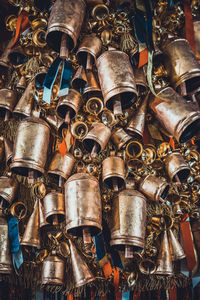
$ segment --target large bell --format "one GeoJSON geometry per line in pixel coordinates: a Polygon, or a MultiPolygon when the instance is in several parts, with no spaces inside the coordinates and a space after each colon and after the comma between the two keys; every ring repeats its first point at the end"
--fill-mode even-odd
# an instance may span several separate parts
{"type": "Polygon", "coordinates": [[[56,225],[59,223],[64,221],[65,219],[65,214],[64,195],[61,193],[55,192],[51,192],[44,197],[43,202],[44,208],[44,212],[45,220],[49,223],[56,225]]]}
{"type": "Polygon", "coordinates": [[[34,80],[31,80],[31,81],[28,85],[26,89],[22,95],[13,112],[18,115],[25,117],[30,117],[31,115],[33,104],[33,100],[34,94],[35,84],[34,80]]]}
{"type": "Polygon", "coordinates": [[[5,118],[6,116],[6,112],[10,113],[13,112],[14,108],[17,103],[17,93],[10,89],[4,88],[0,90],[0,117],[5,118]]]}
{"type": "Polygon", "coordinates": [[[74,280],[74,284],[76,288],[87,284],[95,280],[95,278],[90,270],[87,265],[84,259],[80,253],[78,251],[75,246],[73,242],[69,239],[70,248],[71,256],[72,267],[74,280]]]}
{"type": "Polygon", "coordinates": [[[39,118],[31,117],[21,121],[18,127],[14,143],[13,156],[12,163],[10,167],[12,171],[16,173],[24,176],[28,176],[29,170],[33,170],[37,171],[39,176],[44,173],[44,169],[47,157],[47,153],[49,145],[50,133],[50,126],[46,122],[39,118]]]}
{"type": "Polygon", "coordinates": [[[127,189],[122,191],[117,195],[113,198],[112,214],[111,237],[111,243],[110,241],[111,246],[115,246],[119,249],[124,249],[125,246],[131,246],[135,251],[139,250],[144,249],[145,241],[146,216],[146,199],[144,195],[139,192],[131,189],[127,189]]]}
{"type": "Polygon", "coordinates": [[[8,223],[3,213],[2,209],[0,209],[0,274],[8,274],[12,273],[12,266],[10,250],[9,244],[8,227],[8,223]]]}
{"type": "Polygon", "coordinates": [[[170,134],[174,136],[179,143],[183,143],[189,140],[198,133],[199,129],[200,119],[200,111],[197,111],[195,106],[188,102],[181,96],[177,93],[170,87],[166,87],[159,92],[156,97],[152,98],[150,102],[150,107],[155,114],[155,116],[161,124],[170,134]]]}
{"type": "Polygon", "coordinates": [[[65,205],[66,227],[66,231],[71,234],[78,236],[82,236],[82,231],[84,227],[89,227],[91,235],[96,235],[101,231],[102,227],[102,209],[100,191],[98,180],[94,177],[84,173],[78,173],[73,175],[69,178],[65,184],[65,205]]]}
{"type": "Polygon", "coordinates": [[[46,284],[53,285],[63,285],[64,283],[65,265],[65,264],[64,260],[60,258],[56,255],[49,255],[43,262],[42,271],[42,275],[41,284],[44,285],[48,285],[46,284]]]}
{"type": "Polygon", "coordinates": [[[183,157],[181,153],[177,152],[173,152],[173,153],[168,154],[164,161],[165,164],[165,168],[171,181],[178,181],[182,182],[186,180],[190,173],[190,169],[183,157]]]}
{"type": "Polygon", "coordinates": [[[178,240],[175,236],[172,230],[170,228],[168,232],[169,239],[169,243],[171,252],[172,260],[174,261],[184,259],[186,256],[182,247],[178,240]]]}
{"type": "Polygon", "coordinates": [[[6,202],[6,206],[9,206],[16,197],[17,192],[18,188],[18,184],[17,180],[11,177],[2,176],[1,178],[0,176],[0,199],[2,199],[6,202]]]}
{"type": "Polygon", "coordinates": [[[62,156],[59,151],[56,151],[52,159],[48,170],[48,174],[51,175],[55,177],[59,177],[60,176],[66,180],[68,179],[68,178],[71,174],[75,161],[75,160],[72,154],[69,153],[69,152],[62,156]]]}
{"type": "Polygon", "coordinates": [[[173,268],[172,261],[169,244],[168,240],[167,231],[165,230],[162,237],[161,242],[160,248],[157,260],[157,268],[155,273],[153,274],[160,275],[173,275],[173,268]]]}
{"type": "Polygon", "coordinates": [[[36,200],[33,211],[30,217],[26,226],[26,228],[22,238],[21,245],[26,246],[34,247],[36,248],[40,248],[40,233],[39,214],[39,200],[36,200]]]}

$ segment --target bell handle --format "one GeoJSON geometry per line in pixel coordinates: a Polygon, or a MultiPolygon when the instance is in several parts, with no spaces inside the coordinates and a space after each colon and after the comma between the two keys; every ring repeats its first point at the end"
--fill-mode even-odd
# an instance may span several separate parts
{"type": "Polygon", "coordinates": [[[91,157],[94,158],[97,156],[97,152],[98,146],[97,142],[94,142],[94,145],[91,152],[91,157]]]}
{"type": "Polygon", "coordinates": [[[133,258],[133,250],[132,246],[128,245],[125,245],[125,258],[133,258]]]}
{"type": "Polygon", "coordinates": [[[118,116],[123,115],[122,107],[121,102],[121,95],[119,94],[115,96],[113,104],[113,112],[115,116],[118,116]]]}
{"type": "Polygon", "coordinates": [[[92,57],[90,53],[87,53],[86,69],[87,70],[92,70],[92,57]]]}
{"type": "Polygon", "coordinates": [[[68,42],[67,34],[63,33],[61,38],[60,51],[60,58],[65,59],[67,59],[69,57],[68,42]]]}
{"type": "Polygon", "coordinates": [[[88,244],[91,243],[91,237],[90,228],[89,227],[85,227],[85,229],[84,227],[82,232],[83,234],[83,238],[84,244],[88,244]]]}

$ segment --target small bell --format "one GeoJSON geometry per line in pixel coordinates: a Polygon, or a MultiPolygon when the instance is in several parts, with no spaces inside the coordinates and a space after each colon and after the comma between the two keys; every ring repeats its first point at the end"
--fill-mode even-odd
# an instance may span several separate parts
{"type": "Polygon", "coordinates": [[[5,206],[9,206],[13,201],[16,197],[18,188],[18,184],[17,180],[11,177],[7,177],[4,176],[0,177],[0,199],[2,199],[6,202],[3,203],[7,205],[5,206]]]}
{"type": "Polygon", "coordinates": [[[17,103],[17,93],[10,89],[4,88],[0,90],[0,117],[4,118],[5,121],[9,119],[9,116],[11,112],[12,112],[14,108],[17,103]]]}
{"type": "Polygon", "coordinates": [[[43,202],[44,208],[44,212],[45,220],[49,223],[55,225],[64,221],[65,219],[65,213],[64,196],[63,194],[56,192],[51,192],[44,197],[43,202]]]}
{"type": "Polygon", "coordinates": [[[140,67],[142,68],[134,68],[134,73],[135,77],[136,85],[138,92],[139,95],[146,92],[148,88],[148,84],[147,83],[145,74],[144,69],[144,67],[140,67]]]}
{"type": "Polygon", "coordinates": [[[8,55],[8,57],[12,65],[16,66],[21,65],[27,62],[28,60],[28,58],[25,53],[22,47],[18,45],[13,47],[8,55]]]}
{"type": "Polygon", "coordinates": [[[133,138],[122,129],[124,128],[116,128],[112,130],[112,132],[111,139],[114,144],[115,145],[117,150],[119,150],[129,142],[129,141],[133,138]]]}
{"type": "Polygon", "coordinates": [[[102,93],[98,82],[92,70],[87,70],[86,73],[87,83],[83,91],[83,97],[86,99],[90,99],[92,97],[102,97],[102,93]]]}
{"type": "Polygon", "coordinates": [[[48,123],[58,132],[59,136],[62,136],[62,131],[65,127],[66,129],[68,128],[68,124],[66,124],[64,120],[60,118],[55,115],[46,115],[46,117],[45,118],[48,123]]]}
{"type": "Polygon", "coordinates": [[[183,182],[186,180],[190,173],[190,169],[183,157],[181,153],[177,152],[173,152],[173,153],[168,154],[164,161],[166,170],[171,181],[183,182]]]}
{"type": "Polygon", "coordinates": [[[27,85],[26,79],[24,75],[22,75],[16,86],[17,89],[21,91],[24,91],[26,89],[27,85]]]}
{"type": "Polygon", "coordinates": [[[60,258],[56,255],[50,255],[43,261],[42,272],[42,277],[41,281],[42,285],[56,285],[54,286],[62,285],[64,284],[65,264],[64,260],[60,258]]]}
{"type": "Polygon", "coordinates": [[[168,232],[169,240],[170,249],[171,251],[172,261],[180,260],[185,258],[186,256],[183,249],[178,240],[175,236],[172,230],[170,228],[168,232]]]}
{"type": "Polygon", "coordinates": [[[81,91],[86,87],[87,83],[87,79],[85,71],[83,67],[84,66],[80,66],[77,70],[73,78],[72,79],[71,83],[73,88],[79,91],[81,91]]]}
{"type": "Polygon", "coordinates": [[[168,239],[167,232],[168,231],[164,230],[162,238],[159,252],[157,260],[157,268],[155,273],[153,274],[160,275],[167,275],[172,276],[173,274],[173,268],[171,255],[169,245],[168,239]]]}

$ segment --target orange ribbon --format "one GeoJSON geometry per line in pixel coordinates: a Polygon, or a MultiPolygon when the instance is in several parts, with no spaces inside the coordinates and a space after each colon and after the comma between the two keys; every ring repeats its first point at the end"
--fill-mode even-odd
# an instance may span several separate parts
{"type": "Polygon", "coordinates": [[[175,144],[174,139],[170,137],[169,144],[174,151],[175,149],[175,144]]]}
{"type": "MultiPolygon", "coordinates": [[[[61,144],[60,144],[58,149],[61,155],[64,156],[65,156],[65,155],[69,149],[68,150],[66,142],[65,138],[64,138],[61,144]]],[[[73,137],[73,136],[71,136],[71,145],[73,145],[73,140],[74,142],[73,137]]]]}
{"type": "Polygon", "coordinates": [[[102,267],[104,274],[105,278],[107,279],[112,273],[112,269],[110,261],[109,261],[102,267]]]}
{"type": "Polygon", "coordinates": [[[26,11],[22,11],[18,17],[16,26],[15,37],[13,42],[11,46],[11,48],[13,48],[17,41],[19,37],[20,32],[25,30],[29,27],[29,23],[28,14],[26,11]]]}
{"type": "Polygon", "coordinates": [[[148,62],[148,51],[149,50],[146,49],[142,50],[139,54],[139,61],[138,68],[142,67],[144,65],[148,62]]]}
{"type": "Polygon", "coordinates": [[[73,294],[69,294],[68,296],[67,294],[67,300],[73,300],[73,294]]]}
{"type": "Polygon", "coordinates": [[[190,0],[184,0],[184,4],[185,18],[185,24],[186,38],[188,41],[190,45],[190,46],[195,53],[195,45],[194,30],[194,26],[193,22],[192,13],[190,2],[190,0]]]}

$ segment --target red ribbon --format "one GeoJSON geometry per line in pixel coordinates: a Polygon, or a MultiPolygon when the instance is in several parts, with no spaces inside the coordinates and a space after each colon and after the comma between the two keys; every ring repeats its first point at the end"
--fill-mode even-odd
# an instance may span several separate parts
{"type": "Polygon", "coordinates": [[[195,45],[194,30],[194,26],[192,17],[192,13],[191,9],[190,0],[184,0],[184,4],[185,18],[185,24],[186,38],[188,41],[193,51],[195,52],[195,45]]]}
{"type": "Polygon", "coordinates": [[[148,62],[148,51],[149,50],[146,49],[142,50],[139,54],[139,61],[138,68],[142,67],[144,65],[148,62]]]}
{"type": "Polygon", "coordinates": [[[14,40],[11,46],[11,48],[13,48],[17,41],[19,37],[20,32],[25,30],[29,27],[29,23],[28,14],[26,11],[22,11],[19,15],[17,21],[16,27],[15,36],[14,40]]]}
{"type": "Polygon", "coordinates": [[[145,124],[143,136],[143,143],[145,144],[149,144],[149,133],[148,129],[147,124],[145,124]]]}
{"type": "Polygon", "coordinates": [[[177,289],[175,288],[171,289],[169,289],[169,300],[177,300],[177,289]]]}

